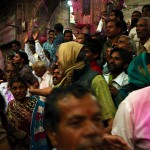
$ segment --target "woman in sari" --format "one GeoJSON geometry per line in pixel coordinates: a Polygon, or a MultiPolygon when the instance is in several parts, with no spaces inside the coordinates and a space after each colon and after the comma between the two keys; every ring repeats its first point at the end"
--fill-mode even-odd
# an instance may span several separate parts
{"type": "Polygon", "coordinates": [[[127,71],[128,73],[129,80],[129,84],[126,85],[122,87],[119,91],[119,93],[117,97],[114,101],[116,107],[117,109],[119,105],[128,95],[130,93],[133,91],[143,88],[150,85],[150,54],[144,52],[134,58],[130,64],[127,71]]]}
{"type": "Polygon", "coordinates": [[[11,131],[9,133],[9,138],[11,146],[16,150],[26,150],[30,149],[30,129],[32,114],[34,108],[37,101],[34,97],[26,97],[27,91],[27,85],[24,79],[20,77],[16,77],[10,81],[10,89],[14,97],[14,100],[10,101],[8,104],[7,115],[8,123],[10,127],[11,131]]]}

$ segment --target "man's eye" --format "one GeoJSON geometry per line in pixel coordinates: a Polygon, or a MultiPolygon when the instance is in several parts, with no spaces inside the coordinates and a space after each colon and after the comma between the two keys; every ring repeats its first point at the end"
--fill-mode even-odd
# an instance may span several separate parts
{"type": "Polygon", "coordinates": [[[81,121],[72,121],[68,123],[70,124],[69,125],[73,127],[79,127],[81,125],[81,121]]]}

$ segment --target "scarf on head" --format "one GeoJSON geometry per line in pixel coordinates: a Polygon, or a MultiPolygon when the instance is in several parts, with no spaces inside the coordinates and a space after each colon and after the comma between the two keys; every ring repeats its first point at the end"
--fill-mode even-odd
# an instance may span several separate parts
{"type": "Polygon", "coordinates": [[[76,42],[66,42],[68,43],[64,43],[60,45],[58,52],[59,61],[61,64],[61,65],[65,71],[64,76],[64,77],[61,81],[57,86],[67,86],[71,84],[73,80],[74,70],[78,69],[82,69],[85,65],[84,61],[76,62],[77,60],[77,58],[83,46],[83,45],[76,42]]]}
{"type": "Polygon", "coordinates": [[[150,85],[150,74],[147,67],[146,60],[146,53],[144,52],[140,54],[133,59],[129,66],[127,72],[128,70],[129,82],[130,83],[131,83],[139,87],[143,87],[148,86],[150,85]]]}

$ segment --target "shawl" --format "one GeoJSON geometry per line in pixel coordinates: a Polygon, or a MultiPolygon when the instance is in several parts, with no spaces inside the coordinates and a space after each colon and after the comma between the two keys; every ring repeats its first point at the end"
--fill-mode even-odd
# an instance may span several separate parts
{"type": "Polygon", "coordinates": [[[139,87],[144,87],[150,85],[150,72],[149,74],[146,62],[146,53],[144,52],[140,54],[133,59],[129,66],[127,72],[128,70],[129,82],[130,83],[131,83],[139,87]]]}
{"type": "Polygon", "coordinates": [[[65,70],[63,79],[61,81],[57,86],[67,86],[71,84],[73,80],[74,71],[77,69],[81,69],[84,68],[85,64],[84,61],[81,61],[77,62],[77,58],[83,46],[83,45],[76,42],[69,42],[61,44],[59,48],[58,53],[59,62],[64,70],[65,70]]]}

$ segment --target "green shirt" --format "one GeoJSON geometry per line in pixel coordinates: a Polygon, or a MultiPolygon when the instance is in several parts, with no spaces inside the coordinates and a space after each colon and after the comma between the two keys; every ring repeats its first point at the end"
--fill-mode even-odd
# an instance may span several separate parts
{"type": "Polygon", "coordinates": [[[92,87],[91,87],[98,99],[98,101],[101,107],[102,119],[101,117],[102,121],[103,121],[113,118],[114,118],[116,111],[114,103],[111,97],[111,96],[108,85],[107,84],[104,78],[102,77],[104,76],[98,75],[96,76],[95,76],[92,82],[92,87]]]}

